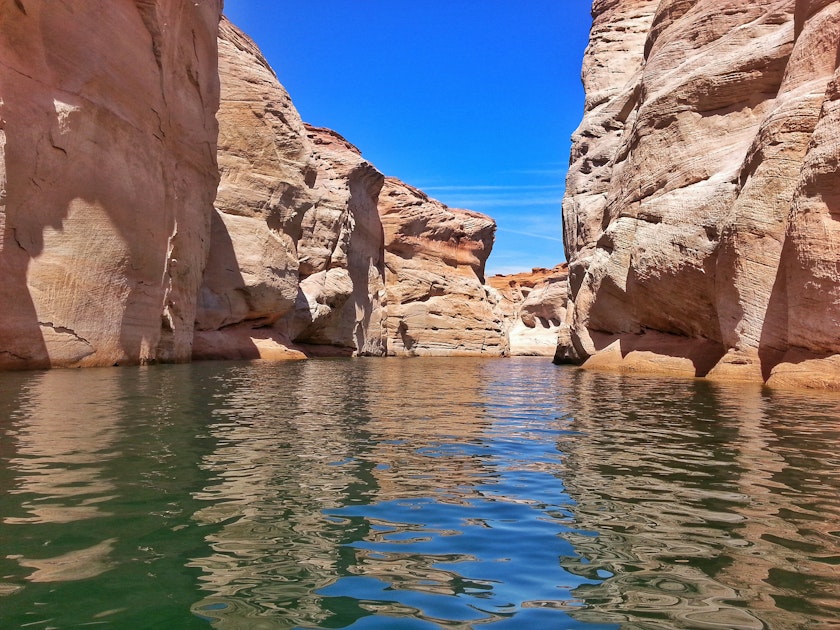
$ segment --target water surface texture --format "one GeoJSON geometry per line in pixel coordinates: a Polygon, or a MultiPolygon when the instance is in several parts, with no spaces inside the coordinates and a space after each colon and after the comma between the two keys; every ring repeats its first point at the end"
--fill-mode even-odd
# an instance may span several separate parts
{"type": "Polygon", "coordinates": [[[224,363],[0,374],[0,628],[480,628],[832,628],[840,617],[840,400],[833,395],[772,392],[759,387],[601,375],[553,366],[544,359],[344,359],[272,364],[224,363]]]}

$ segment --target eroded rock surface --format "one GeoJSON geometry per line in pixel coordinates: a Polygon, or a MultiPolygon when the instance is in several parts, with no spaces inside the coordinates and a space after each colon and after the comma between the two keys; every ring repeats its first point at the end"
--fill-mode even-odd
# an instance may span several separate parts
{"type": "Polygon", "coordinates": [[[221,102],[219,113],[219,163],[221,178],[214,219],[211,246],[200,299],[194,357],[199,358],[297,358],[306,354],[384,354],[384,346],[379,329],[379,303],[384,292],[382,234],[377,211],[377,198],[384,177],[362,157],[359,151],[335,132],[304,125],[288,94],[256,46],[245,34],[224,18],[219,31],[221,102]]]}
{"type": "Polygon", "coordinates": [[[496,301],[493,291],[484,285],[484,268],[491,249],[495,232],[495,222],[484,214],[450,208],[399,180],[386,178],[379,202],[379,212],[384,230],[386,295],[384,324],[388,355],[400,356],[457,355],[478,355],[501,356],[508,352],[501,318],[495,309],[496,301]]]}
{"type": "Polygon", "coordinates": [[[502,316],[511,356],[555,356],[560,326],[565,321],[568,298],[568,266],[564,263],[552,269],[535,268],[530,271],[517,274],[492,276],[487,283],[498,292],[497,310],[502,316]]]}
{"type": "Polygon", "coordinates": [[[299,297],[299,267],[297,246],[304,214],[317,202],[312,190],[316,176],[310,143],[303,123],[289,96],[255,44],[226,19],[222,19],[219,31],[219,70],[221,89],[218,154],[220,181],[212,222],[211,245],[201,289],[196,323],[195,358],[267,358],[281,354],[291,342],[276,327],[277,323],[294,309],[299,297]]]}
{"type": "Polygon", "coordinates": [[[201,295],[194,354],[198,358],[295,358],[306,355],[456,354],[500,354],[505,346],[487,289],[482,286],[484,264],[492,246],[494,223],[484,215],[449,209],[394,179],[383,190],[384,176],[362,157],[361,152],[336,132],[303,124],[285,91],[255,45],[225,19],[219,32],[221,95],[219,157],[221,176],[209,259],[201,295]]]}
{"type": "Polygon", "coordinates": [[[0,369],[208,359],[290,359],[314,354],[505,355],[508,346],[497,293],[484,285],[484,266],[492,246],[495,224],[485,215],[449,208],[397,180],[387,179],[338,133],[304,125],[283,87],[253,41],[220,16],[220,1],[130,0],[88,4],[59,0],[48,5],[31,0],[0,0],[0,274],[0,369]]]}
{"type": "Polygon", "coordinates": [[[216,37],[221,1],[149,0],[99,2],[0,0],[0,335],[0,369],[189,360],[197,298],[210,232],[210,217],[218,179],[216,156],[218,86],[216,37]]]}
{"type": "Polygon", "coordinates": [[[837,304],[840,261],[832,245],[838,186],[837,91],[835,80],[840,39],[840,4],[822,1],[790,0],[747,3],[712,0],[594,1],[594,23],[582,73],[587,96],[584,120],[575,134],[564,209],[564,237],[570,264],[570,310],[556,358],[606,367],[825,386],[840,386],[833,356],[840,351],[837,304]]]}
{"type": "Polygon", "coordinates": [[[300,265],[300,291],[296,309],[286,323],[289,337],[299,343],[311,346],[332,346],[337,353],[380,356],[385,350],[381,329],[381,302],[384,292],[382,227],[378,217],[377,204],[384,176],[362,157],[359,150],[334,131],[307,126],[312,148],[312,156],[317,174],[313,191],[317,202],[303,216],[301,237],[298,246],[300,265]]]}

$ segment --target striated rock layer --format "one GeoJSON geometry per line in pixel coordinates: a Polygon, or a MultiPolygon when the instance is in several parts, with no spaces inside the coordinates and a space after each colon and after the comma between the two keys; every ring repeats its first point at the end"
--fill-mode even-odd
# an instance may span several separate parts
{"type": "Polygon", "coordinates": [[[583,121],[575,134],[564,204],[564,239],[570,266],[570,306],[555,360],[584,362],[587,366],[766,381],[775,384],[840,388],[840,271],[840,255],[833,243],[840,198],[837,71],[840,40],[840,4],[821,0],[772,0],[748,3],[716,0],[594,0],[592,30],[582,75],[587,95],[583,121]]]}
{"type": "Polygon", "coordinates": [[[305,125],[256,45],[225,19],[219,31],[221,102],[219,113],[219,166],[221,175],[208,261],[199,302],[194,358],[297,358],[309,355],[478,354],[501,355],[507,343],[490,294],[483,284],[483,268],[492,246],[495,224],[486,216],[447,207],[397,180],[387,179],[361,155],[360,151],[334,131],[305,125]]]}
{"type": "Polygon", "coordinates": [[[70,1],[0,0],[0,275],[0,369],[104,365],[197,359],[292,359],[315,355],[503,355],[509,352],[507,315],[548,330],[563,316],[528,299],[506,314],[501,294],[484,284],[484,267],[493,243],[495,224],[487,215],[449,208],[401,182],[384,176],[338,133],[305,125],[255,43],[220,15],[221,1],[129,0],[87,4],[70,1]]]}
{"type": "Polygon", "coordinates": [[[210,214],[217,184],[215,111],[219,98],[216,37],[222,1],[150,0],[113,0],[106,2],[0,0],[0,317],[0,369],[188,360],[190,356],[198,291],[210,234],[210,214]]]}
{"type": "Polygon", "coordinates": [[[304,217],[298,249],[300,264],[300,298],[296,310],[288,323],[289,337],[302,344],[331,347],[333,353],[381,356],[386,351],[381,327],[384,286],[383,263],[383,235],[377,205],[384,176],[362,157],[360,151],[338,134],[328,129],[307,127],[317,174],[314,189],[317,201],[304,217]]]}
{"type": "Polygon", "coordinates": [[[396,179],[387,178],[378,205],[384,231],[386,286],[384,327],[388,354],[402,356],[453,355],[482,355],[501,356],[507,354],[507,343],[501,319],[494,309],[496,301],[490,289],[484,285],[484,268],[492,246],[496,226],[493,220],[480,213],[450,208],[396,179]]]}
{"type": "Polygon", "coordinates": [[[193,358],[271,358],[303,355],[288,352],[288,339],[274,329],[274,325],[293,310],[298,299],[299,268],[297,248],[304,213],[315,204],[315,197],[311,190],[315,177],[306,130],[288,95],[254,43],[224,18],[220,25],[218,39],[221,100],[217,117],[219,122],[218,158],[220,179],[212,222],[210,248],[199,297],[193,358]]]}
{"type": "Polygon", "coordinates": [[[509,347],[509,354],[513,356],[554,356],[560,327],[565,320],[568,300],[568,266],[564,263],[552,269],[535,268],[530,272],[507,275],[497,275],[488,279],[488,283],[498,294],[497,309],[503,320],[509,347]]]}

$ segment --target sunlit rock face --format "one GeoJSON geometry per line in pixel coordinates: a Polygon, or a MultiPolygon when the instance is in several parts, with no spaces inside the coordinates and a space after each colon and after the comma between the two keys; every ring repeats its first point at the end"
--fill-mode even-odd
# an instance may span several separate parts
{"type": "Polygon", "coordinates": [[[220,29],[220,71],[222,88],[219,151],[221,179],[210,254],[201,295],[195,357],[200,358],[294,358],[297,351],[319,355],[449,354],[500,353],[504,343],[483,282],[483,267],[492,245],[494,223],[485,216],[448,208],[394,179],[383,190],[384,176],[350,143],[334,131],[305,125],[254,43],[225,20],[220,29]],[[402,342],[407,324],[424,339],[407,350],[388,343],[389,336],[402,342]],[[421,284],[422,302],[434,294],[430,304],[408,306],[421,284]]]}
{"type": "Polygon", "coordinates": [[[770,384],[840,388],[840,314],[837,306],[840,301],[840,252],[837,245],[840,234],[837,219],[840,214],[840,134],[840,94],[837,64],[840,35],[840,7],[836,2],[797,2],[796,23],[797,40],[791,60],[800,70],[799,82],[792,80],[791,90],[798,88],[810,96],[809,122],[815,121],[814,130],[805,146],[805,153],[799,173],[781,255],[781,264],[774,283],[768,310],[765,347],[769,356],[774,357],[773,351],[787,350],[780,363],[773,362],[770,384]]]}
{"type": "Polygon", "coordinates": [[[837,317],[838,255],[831,250],[833,200],[838,196],[835,76],[840,38],[840,5],[822,1],[735,2],[663,0],[659,2],[594,2],[591,40],[585,56],[583,78],[587,94],[585,117],[575,135],[564,207],[564,237],[570,264],[570,307],[556,359],[588,362],[588,366],[702,375],[804,385],[839,386],[840,376],[831,356],[840,351],[837,317]]]}
{"type": "Polygon", "coordinates": [[[495,232],[495,222],[485,215],[466,210],[452,209],[394,178],[386,178],[379,200],[379,212],[384,232],[386,298],[384,325],[388,354],[400,356],[453,355],[479,355],[500,356],[508,352],[501,316],[496,311],[497,296],[484,282],[484,268],[491,249],[495,232]]]}
{"type": "Polygon", "coordinates": [[[497,293],[497,311],[501,316],[503,322],[511,356],[554,356],[561,324],[565,321],[568,296],[568,266],[564,263],[552,269],[535,268],[528,272],[506,275],[498,275],[488,278],[488,283],[497,293]]]}
{"type": "Polygon", "coordinates": [[[383,346],[376,317],[384,285],[382,266],[382,232],[376,207],[383,176],[361,157],[360,152],[333,131],[306,126],[274,73],[253,41],[224,18],[219,31],[221,102],[219,113],[219,165],[221,176],[212,229],[211,248],[200,297],[194,358],[298,358],[310,354],[383,354],[383,346]]]}
{"type": "Polygon", "coordinates": [[[287,359],[314,354],[503,354],[507,345],[491,291],[482,286],[484,265],[492,244],[494,224],[487,216],[447,208],[395,180],[381,196],[384,177],[336,132],[304,126],[288,95],[254,43],[220,15],[221,1],[117,0],[100,6],[61,0],[46,5],[29,0],[0,0],[0,274],[0,369],[235,358],[287,359]]]}
{"type": "Polygon", "coordinates": [[[216,37],[221,1],[146,0],[101,2],[2,0],[0,4],[0,227],[0,369],[188,360],[190,356],[197,296],[210,233],[210,217],[218,179],[216,156],[218,86],[216,37]]]}
{"type": "Polygon", "coordinates": [[[194,357],[199,358],[295,358],[306,355],[459,354],[501,353],[505,344],[486,289],[482,286],[484,264],[492,246],[494,224],[483,215],[451,210],[393,179],[383,188],[385,177],[350,143],[334,131],[304,125],[286,92],[254,43],[224,19],[220,29],[221,104],[219,114],[219,161],[221,180],[213,223],[211,248],[201,293],[194,357]]]}
{"type": "Polygon", "coordinates": [[[195,358],[275,358],[288,356],[289,340],[275,327],[279,320],[294,309],[298,296],[299,267],[297,246],[304,214],[316,201],[311,189],[316,179],[311,146],[303,123],[289,96],[255,44],[225,18],[219,28],[219,71],[221,86],[218,155],[220,181],[212,222],[210,250],[202,284],[196,321],[195,358]]]}

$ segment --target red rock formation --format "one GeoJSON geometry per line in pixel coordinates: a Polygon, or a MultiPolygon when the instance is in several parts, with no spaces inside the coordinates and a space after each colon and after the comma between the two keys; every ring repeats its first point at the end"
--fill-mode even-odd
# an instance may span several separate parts
{"type": "Polygon", "coordinates": [[[835,76],[840,38],[840,7],[836,3],[801,0],[748,3],[711,0],[595,1],[594,24],[583,70],[587,99],[585,117],[575,136],[564,208],[565,241],[569,258],[572,307],[557,359],[587,359],[587,365],[632,370],[654,370],[725,378],[766,379],[775,382],[840,386],[840,375],[831,356],[840,351],[835,300],[838,278],[831,242],[831,211],[837,176],[837,140],[833,137],[835,76]],[[814,374],[815,365],[793,367],[804,355],[818,360],[824,374],[814,374]]]}
{"type": "Polygon", "coordinates": [[[216,34],[221,8],[220,0],[197,3],[184,0],[117,0],[101,3],[71,1],[0,0],[0,277],[0,369],[188,360],[190,356],[198,292],[210,229],[210,213],[218,179],[216,161],[218,83],[216,34]]]}
{"type": "Polygon", "coordinates": [[[840,58],[840,4],[823,0],[800,1],[796,5],[795,31],[797,38],[791,62],[797,61],[800,79],[792,85],[813,95],[810,121],[816,119],[798,176],[781,255],[781,262],[772,290],[760,351],[765,351],[772,369],[769,383],[775,385],[800,385],[840,389],[840,252],[836,246],[840,237],[837,219],[840,214],[840,97],[838,62],[840,58]],[[775,360],[778,351],[786,351],[778,364],[775,360]]]}
{"type": "MultiPolygon", "coordinates": [[[[363,158],[359,150],[334,131],[307,126],[312,149],[312,157],[317,174],[313,191],[317,202],[304,215],[298,249],[300,264],[300,295],[296,309],[286,323],[290,337],[300,344],[311,346],[331,346],[336,353],[379,356],[385,353],[381,330],[381,299],[384,292],[382,227],[376,210],[384,176],[363,158]]],[[[321,353],[330,351],[322,347],[321,353]]]]}
{"type": "Polygon", "coordinates": [[[387,178],[379,201],[379,212],[384,230],[386,299],[384,323],[388,354],[401,356],[456,355],[477,355],[500,356],[507,353],[507,345],[500,316],[495,312],[495,299],[484,283],[484,266],[491,249],[495,232],[495,222],[485,215],[467,210],[452,209],[394,178],[387,178]]]}
{"type": "Polygon", "coordinates": [[[362,158],[360,152],[336,133],[304,125],[289,96],[255,44],[225,18],[219,32],[221,94],[219,150],[220,181],[210,249],[196,324],[195,358],[251,358],[274,359],[300,358],[308,354],[382,354],[384,350],[377,313],[384,284],[382,266],[382,231],[375,205],[384,177],[362,158]]]}
{"type": "Polygon", "coordinates": [[[290,341],[275,325],[294,309],[299,293],[299,268],[297,246],[304,214],[316,201],[311,189],[315,178],[312,151],[305,128],[289,97],[255,44],[226,19],[222,19],[219,31],[219,71],[221,86],[218,156],[221,177],[213,216],[209,255],[203,279],[196,322],[194,358],[271,358],[303,355],[287,352],[290,341]]]}
{"type": "Polygon", "coordinates": [[[552,269],[535,268],[530,272],[489,277],[488,284],[499,293],[497,309],[504,320],[510,356],[555,356],[559,328],[565,320],[568,297],[568,265],[564,263],[552,269]]]}
{"type": "Polygon", "coordinates": [[[487,290],[482,286],[484,264],[492,246],[494,224],[487,216],[449,209],[399,181],[386,179],[363,158],[359,150],[333,131],[303,125],[286,92],[254,44],[225,19],[219,33],[221,96],[219,158],[221,177],[208,265],[201,294],[194,357],[199,358],[295,358],[306,355],[461,354],[501,354],[505,347],[504,335],[487,290]]]}
{"type": "MultiPolygon", "coordinates": [[[[300,358],[308,354],[470,354],[503,355],[508,347],[496,292],[483,285],[484,266],[492,245],[495,223],[483,214],[449,208],[399,181],[385,178],[336,132],[304,126],[286,92],[254,43],[220,15],[220,1],[195,3],[178,0],[120,0],[95,6],[58,0],[48,6],[31,0],[0,0],[0,230],[0,274],[0,369],[187,360],[193,358],[300,358]]],[[[534,304],[516,312],[525,320],[557,319],[534,304]]]]}

